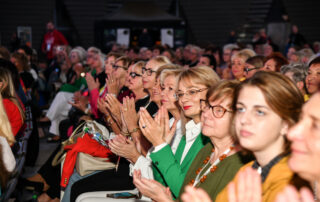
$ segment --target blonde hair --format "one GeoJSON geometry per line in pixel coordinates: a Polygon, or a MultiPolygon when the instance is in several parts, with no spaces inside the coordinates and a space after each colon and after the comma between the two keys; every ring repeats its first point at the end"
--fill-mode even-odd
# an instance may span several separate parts
{"type": "Polygon", "coordinates": [[[10,71],[4,68],[0,68],[0,82],[4,83],[3,84],[0,89],[0,93],[1,95],[4,99],[8,99],[14,103],[18,108],[22,119],[23,121],[25,120],[25,116],[24,111],[16,95],[16,93],[11,75],[10,71]]]}
{"type": "Polygon", "coordinates": [[[138,70],[141,75],[142,72],[142,68],[146,66],[144,65],[147,64],[143,61],[139,61],[135,63],[132,68],[132,71],[138,70]]]}
{"type": "Polygon", "coordinates": [[[148,62],[154,61],[152,62],[155,62],[157,64],[156,69],[157,69],[162,66],[168,64],[172,64],[170,60],[165,56],[157,56],[153,58],[151,58],[148,62]]]}
{"type": "Polygon", "coordinates": [[[173,66],[178,68],[171,68],[173,69],[168,68],[163,70],[162,72],[161,70],[160,77],[160,84],[163,85],[163,83],[166,77],[167,78],[168,76],[172,76],[176,77],[180,75],[179,74],[183,71],[182,67],[181,69],[180,66],[175,65],[173,66]]]}
{"type": "Polygon", "coordinates": [[[11,126],[6,113],[5,109],[4,109],[2,96],[0,94],[0,136],[2,136],[6,138],[6,139],[10,146],[11,145],[15,142],[15,138],[13,134],[11,126]]]}
{"type": "Polygon", "coordinates": [[[213,69],[207,66],[197,66],[199,67],[190,68],[186,70],[182,71],[178,79],[178,84],[181,81],[191,82],[197,84],[204,85],[208,88],[210,88],[218,83],[220,80],[219,76],[216,73],[213,69]]]}
{"type": "Polygon", "coordinates": [[[235,54],[231,57],[231,61],[235,59],[236,58],[240,58],[244,61],[242,62],[246,62],[247,59],[256,55],[256,54],[253,50],[249,49],[244,49],[235,54]]]}

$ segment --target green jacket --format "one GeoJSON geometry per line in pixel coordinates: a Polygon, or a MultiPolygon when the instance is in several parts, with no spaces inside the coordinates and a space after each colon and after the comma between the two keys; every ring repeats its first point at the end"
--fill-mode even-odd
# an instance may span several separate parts
{"type": "Polygon", "coordinates": [[[200,133],[192,145],[190,149],[185,157],[183,161],[180,166],[181,159],[186,143],[186,138],[187,137],[183,136],[176,151],[175,156],[172,152],[170,145],[166,145],[165,147],[158,151],[149,155],[152,160],[153,164],[153,169],[154,179],[161,183],[165,186],[169,186],[174,198],[176,198],[179,196],[179,192],[184,180],[186,174],[192,162],[198,153],[210,140],[210,139],[204,136],[200,133]]]}

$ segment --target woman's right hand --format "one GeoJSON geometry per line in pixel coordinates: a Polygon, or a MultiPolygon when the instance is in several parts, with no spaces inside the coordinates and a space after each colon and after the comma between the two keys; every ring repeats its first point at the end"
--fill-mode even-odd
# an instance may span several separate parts
{"type": "Polygon", "coordinates": [[[94,81],[94,77],[89,73],[87,73],[85,78],[88,86],[89,91],[92,91],[94,89],[99,89],[100,85],[98,78],[95,80],[94,81]]]}

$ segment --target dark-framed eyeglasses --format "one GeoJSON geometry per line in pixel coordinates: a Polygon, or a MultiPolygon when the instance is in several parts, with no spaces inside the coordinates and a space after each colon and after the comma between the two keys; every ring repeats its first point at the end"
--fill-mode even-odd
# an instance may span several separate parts
{"type": "Polygon", "coordinates": [[[250,71],[260,69],[260,67],[256,67],[252,68],[245,67],[244,70],[246,73],[249,73],[250,71]]]}
{"type": "Polygon", "coordinates": [[[205,100],[201,99],[200,102],[201,111],[204,112],[210,109],[211,109],[211,111],[214,117],[218,118],[222,118],[226,112],[231,112],[229,113],[233,112],[231,110],[227,110],[227,109],[220,105],[216,105],[212,106],[205,100]]]}
{"type": "Polygon", "coordinates": [[[129,76],[133,79],[137,77],[141,77],[143,75],[139,74],[138,74],[134,72],[130,72],[129,76]]]}
{"type": "Polygon", "coordinates": [[[142,75],[146,73],[149,77],[150,76],[153,75],[151,74],[157,72],[151,69],[148,69],[144,67],[142,69],[142,75]]]}
{"type": "Polygon", "coordinates": [[[192,89],[185,91],[187,92],[182,92],[180,91],[175,94],[176,99],[180,99],[184,97],[185,95],[192,96],[196,95],[198,93],[208,89],[209,88],[204,88],[200,89],[192,89]]]}
{"type": "Polygon", "coordinates": [[[119,68],[123,68],[125,70],[129,69],[127,67],[114,64],[112,65],[113,69],[117,70],[119,68]]]}

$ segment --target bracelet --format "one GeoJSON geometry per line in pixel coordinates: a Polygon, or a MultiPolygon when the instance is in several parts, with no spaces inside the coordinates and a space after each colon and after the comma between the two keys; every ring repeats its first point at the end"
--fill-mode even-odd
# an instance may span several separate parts
{"type": "Polygon", "coordinates": [[[139,130],[141,129],[138,127],[136,128],[135,128],[131,131],[129,131],[129,134],[131,134],[138,131],[139,130]]]}
{"type": "Polygon", "coordinates": [[[110,116],[107,120],[107,123],[110,125],[114,124],[113,123],[112,118],[110,116]]]}

